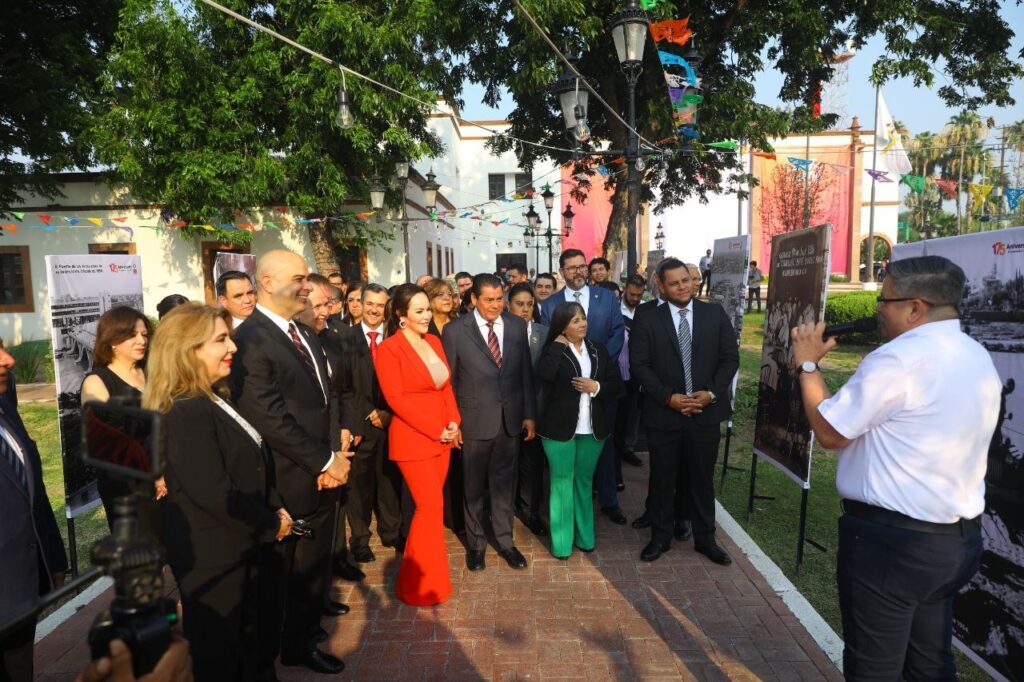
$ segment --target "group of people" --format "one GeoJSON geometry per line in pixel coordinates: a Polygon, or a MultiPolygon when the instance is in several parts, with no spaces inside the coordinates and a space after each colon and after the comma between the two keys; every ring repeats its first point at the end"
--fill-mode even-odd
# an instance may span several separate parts
{"type": "MultiPolygon", "coordinates": [[[[330,598],[330,575],[360,581],[361,565],[376,560],[369,543],[373,516],[381,542],[402,556],[395,596],[414,607],[439,604],[452,594],[444,526],[462,535],[467,570],[485,571],[489,530],[500,558],[515,570],[528,566],[513,537],[516,516],[561,559],[595,549],[595,504],[612,524],[628,523],[618,501],[622,463],[642,464],[631,448],[642,425],[651,462],[645,511],[632,524],[651,531],[639,559],[652,562],[683,541],[718,565],[732,560],[716,540],[713,478],[722,422],[731,415],[730,387],[739,364],[738,339],[723,308],[699,300],[703,267],[669,257],[658,264],[651,284],[633,274],[617,296],[605,262],[569,248],[559,258],[560,279],[515,268],[510,277],[458,272],[454,286],[432,276],[390,288],[312,273],[300,255],[279,249],[261,256],[254,276],[225,272],[216,283],[218,307],[180,300],[167,307],[155,327],[138,311],[114,307],[99,322],[92,371],[82,384],[82,401],[124,399],[165,414],[167,437],[164,476],[140,495],[150,502],[141,523],[161,544],[180,591],[183,624],[197,679],[276,680],[275,662],[338,674],[344,662],[317,648],[328,637],[320,618],[343,616],[349,607],[330,598]]],[[[846,513],[840,523],[840,601],[847,644],[847,671],[871,679],[894,666],[941,677],[952,669],[949,639],[952,595],[977,569],[984,469],[983,438],[968,439],[948,473],[933,472],[917,487],[890,484],[908,457],[925,470],[930,456],[895,433],[875,433],[932,403],[919,442],[959,421],[946,377],[923,370],[929,344],[940,344],[965,362],[952,383],[979,386],[970,433],[985,433],[998,407],[999,384],[989,361],[954,328],[964,273],[944,259],[894,263],[878,302],[884,335],[893,339],[832,398],[816,367],[835,342],[822,340],[823,324],[793,329],[793,347],[809,420],[823,446],[841,448],[839,483],[846,513]],[[887,591],[873,582],[871,564],[884,554],[910,573],[887,591]]],[[[67,564],[39,473],[39,457],[17,416],[8,354],[0,348],[0,465],[20,486],[31,511],[16,529],[39,550],[19,570],[45,589],[61,583],[67,564]]],[[[24,650],[4,639],[4,669],[25,670],[24,650]]],[[[5,608],[14,592],[37,593],[27,582],[0,580],[5,608]]],[[[101,479],[104,506],[130,491],[101,479]]],[[[0,496],[3,509],[21,502],[0,496]]]]}

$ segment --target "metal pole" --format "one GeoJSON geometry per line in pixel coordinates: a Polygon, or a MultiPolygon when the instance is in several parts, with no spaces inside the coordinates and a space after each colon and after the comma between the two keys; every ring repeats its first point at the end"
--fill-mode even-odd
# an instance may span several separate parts
{"type": "Polygon", "coordinates": [[[1003,204],[1006,193],[1006,181],[1007,175],[1004,171],[1005,151],[1005,137],[1006,126],[1001,126],[1000,131],[1001,135],[1000,150],[999,178],[1001,187],[999,206],[999,214],[1000,220],[997,221],[997,229],[1001,223],[1001,218],[1003,214],[1003,204]]]}
{"type": "MultiPolygon", "coordinates": [[[[804,169],[805,175],[804,217],[804,228],[809,228],[810,218],[809,189],[809,182],[810,168],[809,165],[804,169]]],[[[810,160],[810,133],[808,129],[805,144],[805,158],[810,160]]]]}
{"type": "Polygon", "coordinates": [[[641,72],[642,65],[638,64],[629,69],[626,74],[628,82],[629,98],[628,118],[630,130],[628,134],[627,161],[629,193],[628,197],[627,256],[626,277],[632,275],[636,270],[638,261],[637,244],[637,224],[640,186],[639,172],[637,166],[639,140],[633,132],[636,128],[635,95],[636,86],[641,72]]]}
{"type": "Polygon", "coordinates": [[[553,273],[553,233],[551,228],[550,219],[549,220],[549,227],[546,234],[548,251],[548,273],[553,273]]]}
{"type": "Polygon", "coordinates": [[[404,248],[405,252],[404,257],[405,283],[411,282],[410,253],[410,245],[409,234],[408,217],[403,216],[402,222],[404,242],[404,248]]]}
{"type": "MultiPolygon", "coordinates": [[[[873,255],[876,179],[872,172],[871,183],[869,217],[869,227],[867,241],[867,245],[865,282],[874,282],[874,259],[873,255]]],[[[876,95],[872,151],[872,170],[876,172],[878,129],[879,119],[880,87],[876,87],[876,95]]]]}

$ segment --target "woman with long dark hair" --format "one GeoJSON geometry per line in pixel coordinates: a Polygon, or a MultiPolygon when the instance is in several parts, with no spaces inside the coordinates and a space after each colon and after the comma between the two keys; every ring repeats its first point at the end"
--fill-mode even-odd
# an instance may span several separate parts
{"type": "Polygon", "coordinates": [[[356,281],[350,286],[345,295],[345,306],[346,312],[343,321],[349,326],[356,326],[362,321],[362,305],[361,298],[365,283],[361,281],[356,281]]]}
{"type": "Polygon", "coordinates": [[[442,490],[448,469],[451,449],[459,430],[460,417],[450,382],[450,372],[440,340],[427,332],[432,315],[429,299],[423,289],[410,283],[397,288],[391,303],[386,338],[378,348],[375,364],[380,388],[393,413],[389,429],[389,457],[399,466],[415,504],[415,508],[396,587],[396,596],[409,605],[426,606],[441,603],[449,597],[452,589],[444,537],[442,490]]]}
{"type": "Polygon", "coordinates": [[[574,545],[583,552],[592,552],[595,543],[592,492],[594,471],[609,429],[606,419],[605,399],[615,401],[621,380],[618,369],[602,346],[586,338],[587,322],[584,310],[579,303],[563,303],[557,307],[552,315],[547,338],[536,366],[536,377],[542,393],[543,408],[536,428],[548,460],[550,473],[550,529],[552,554],[559,559],[567,559],[574,545]]]}
{"type": "MultiPolygon", "coordinates": [[[[113,400],[138,405],[141,401],[146,382],[145,366],[153,327],[148,318],[140,311],[127,306],[116,306],[104,313],[97,323],[91,370],[84,378],[81,388],[81,404],[91,401],[106,402],[113,400]]],[[[135,487],[100,471],[97,475],[97,485],[101,501],[107,516],[108,526],[112,523],[112,505],[115,498],[135,494],[135,487]]],[[[155,532],[158,526],[156,513],[147,502],[140,505],[143,524],[149,530],[155,532]]],[[[154,495],[158,499],[167,494],[163,478],[156,481],[154,495]]]]}

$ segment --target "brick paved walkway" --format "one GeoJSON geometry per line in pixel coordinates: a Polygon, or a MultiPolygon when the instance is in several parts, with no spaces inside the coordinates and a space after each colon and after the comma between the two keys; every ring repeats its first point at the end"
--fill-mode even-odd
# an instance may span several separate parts
{"type": "MultiPolygon", "coordinates": [[[[414,609],[392,598],[398,563],[392,550],[373,545],[378,561],[363,566],[368,578],[360,584],[335,582],[333,595],[353,608],[348,616],[324,622],[331,635],[326,648],[347,663],[341,680],[536,680],[559,679],[614,680],[838,680],[842,677],[796,618],[724,533],[718,538],[734,559],[732,567],[719,567],[693,551],[691,542],[679,543],[653,565],[638,561],[649,534],[613,524],[598,514],[596,551],[586,556],[577,552],[566,563],[552,558],[544,545],[517,522],[517,544],[531,564],[525,571],[512,571],[489,547],[485,572],[471,573],[465,569],[463,549],[457,537],[449,533],[448,545],[454,590],[451,600],[435,608],[414,609]]],[[[109,592],[68,621],[36,646],[37,680],[68,680],[86,661],[85,632],[99,604],[109,602],[109,592]]],[[[628,468],[623,507],[631,519],[641,510],[646,489],[646,469],[628,468]]],[[[282,681],[330,679],[295,668],[278,668],[282,681]]]]}

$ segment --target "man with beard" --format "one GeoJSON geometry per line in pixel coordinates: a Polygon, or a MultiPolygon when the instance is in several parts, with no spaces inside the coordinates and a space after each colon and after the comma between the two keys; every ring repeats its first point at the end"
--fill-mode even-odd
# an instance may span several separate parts
{"type": "Polygon", "coordinates": [[[674,529],[675,495],[680,482],[679,468],[684,466],[687,501],[693,528],[694,549],[720,565],[731,564],[731,558],[715,541],[715,507],[713,477],[720,436],[720,423],[732,413],[728,392],[739,362],[738,345],[731,323],[722,307],[694,300],[694,281],[686,265],[677,259],[669,258],[659,263],[656,276],[666,303],[635,318],[630,341],[630,369],[645,394],[643,423],[647,430],[651,469],[648,505],[651,524],[651,540],[641,553],[641,561],[653,561],[670,549],[674,529]]]}

